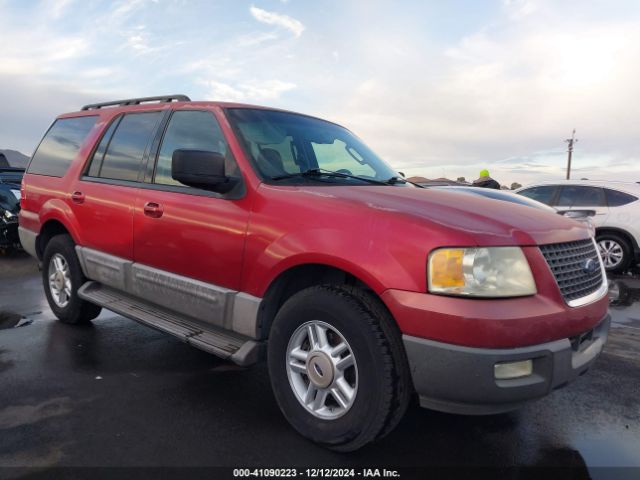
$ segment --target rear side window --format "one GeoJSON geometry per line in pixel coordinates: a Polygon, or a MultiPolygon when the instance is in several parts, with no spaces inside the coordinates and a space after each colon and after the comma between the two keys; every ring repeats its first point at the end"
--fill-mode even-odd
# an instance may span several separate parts
{"type": "Polygon", "coordinates": [[[568,207],[601,207],[606,206],[603,188],[595,187],[574,185],[562,186],[557,205],[557,206],[568,207]]]}
{"type": "Polygon", "coordinates": [[[66,118],[56,120],[44,137],[33,156],[29,166],[28,173],[58,177],[64,176],[68,169],[97,120],[97,116],[82,116],[84,117],[66,118]]]}
{"type": "Polygon", "coordinates": [[[107,147],[108,146],[114,131],[122,117],[117,117],[111,124],[103,136],[94,154],[88,171],[88,175],[95,177],[99,176],[99,172],[102,164],[107,147]]]}
{"type": "Polygon", "coordinates": [[[520,194],[531,199],[535,200],[548,205],[551,205],[557,187],[553,186],[540,186],[517,192],[520,194]]]}
{"type": "Polygon", "coordinates": [[[638,200],[638,198],[632,195],[622,192],[605,188],[604,190],[607,200],[608,206],[613,207],[622,206],[638,200]]]}
{"type": "Polygon", "coordinates": [[[120,120],[113,123],[104,136],[94,154],[88,171],[88,175],[108,179],[138,181],[138,176],[145,152],[151,140],[157,124],[161,117],[162,112],[147,112],[145,113],[133,113],[124,115],[120,120]],[[111,133],[115,128],[115,132],[111,133]]]}

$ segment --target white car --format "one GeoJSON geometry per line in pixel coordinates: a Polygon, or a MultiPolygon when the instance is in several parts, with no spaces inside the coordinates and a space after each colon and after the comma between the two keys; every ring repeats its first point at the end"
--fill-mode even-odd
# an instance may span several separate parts
{"type": "Polygon", "coordinates": [[[607,271],[618,273],[639,262],[640,258],[640,184],[631,182],[572,180],[534,184],[515,190],[520,194],[551,206],[558,210],[578,210],[587,209],[595,211],[594,221],[596,228],[596,239],[607,271]]]}

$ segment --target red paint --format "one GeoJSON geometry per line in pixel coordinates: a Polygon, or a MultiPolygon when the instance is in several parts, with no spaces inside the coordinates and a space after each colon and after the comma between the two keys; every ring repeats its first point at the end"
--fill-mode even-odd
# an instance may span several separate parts
{"type": "Polygon", "coordinates": [[[228,288],[240,289],[240,281],[245,232],[249,214],[247,199],[235,201],[140,188],[135,210],[133,226],[134,232],[135,260],[146,265],[228,288]],[[144,213],[144,205],[150,202],[155,203],[162,206],[163,213],[159,218],[154,218],[144,213]]]}
{"type": "Polygon", "coordinates": [[[302,264],[325,264],[347,271],[372,288],[390,309],[403,333],[462,345],[492,347],[513,347],[550,341],[588,330],[606,314],[607,299],[579,308],[569,308],[562,299],[554,279],[536,245],[589,238],[586,230],[571,220],[522,206],[444,191],[388,186],[275,186],[262,183],[242,151],[220,108],[231,104],[192,102],[155,105],[141,105],[68,114],[61,116],[98,115],[99,120],[64,179],[26,174],[20,225],[36,232],[49,220],[61,221],[79,244],[151,266],[261,297],[280,273],[302,264]],[[243,176],[246,193],[240,200],[226,200],[143,188],[109,185],[79,179],[95,142],[113,117],[123,111],[170,109],[211,110],[218,119],[243,176]],[[537,282],[538,294],[527,298],[491,300],[465,299],[427,294],[426,268],[429,251],[444,246],[495,246],[522,245],[537,282]]]}

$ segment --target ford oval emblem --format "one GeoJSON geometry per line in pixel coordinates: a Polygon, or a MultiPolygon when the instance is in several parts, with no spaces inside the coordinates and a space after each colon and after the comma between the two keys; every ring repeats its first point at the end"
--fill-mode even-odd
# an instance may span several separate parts
{"type": "Polygon", "coordinates": [[[584,262],[582,266],[584,273],[591,274],[595,272],[599,267],[598,263],[595,259],[591,258],[587,258],[584,262]]]}

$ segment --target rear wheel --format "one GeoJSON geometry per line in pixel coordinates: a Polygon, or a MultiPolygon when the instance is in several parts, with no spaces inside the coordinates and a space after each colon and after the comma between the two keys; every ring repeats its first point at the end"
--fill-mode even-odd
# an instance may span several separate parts
{"type": "Polygon", "coordinates": [[[75,250],[75,244],[69,235],[64,234],[53,237],[46,246],[43,258],[43,265],[42,274],[44,290],[50,307],[58,319],[65,323],[76,324],[86,323],[98,316],[102,308],[82,299],[77,294],[78,288],[87,281],[82,272],[75,250]]]}
{"type": "Polygon", "coordinates": [[[400,336],[389,315],[377,310],[362,291],[334,286],[318,286],[306,289],[294,295],[285,303],[275,318],[268,343],[268,364],[273,390],[282,412],[295,429],[304,436],[331,449],[342,451],[354,450],[386,434],[398,423],[405,411],[410,397],[411,383],[400,336]]]}
{"type": "Polygon", "coordinates": [[[596,239],[601,257],[607,272],[620,273],[627,269],[631,264],[633,252],[631,246],[627,240],[620,235],[613,233],[598,234],[596,239]]]}

